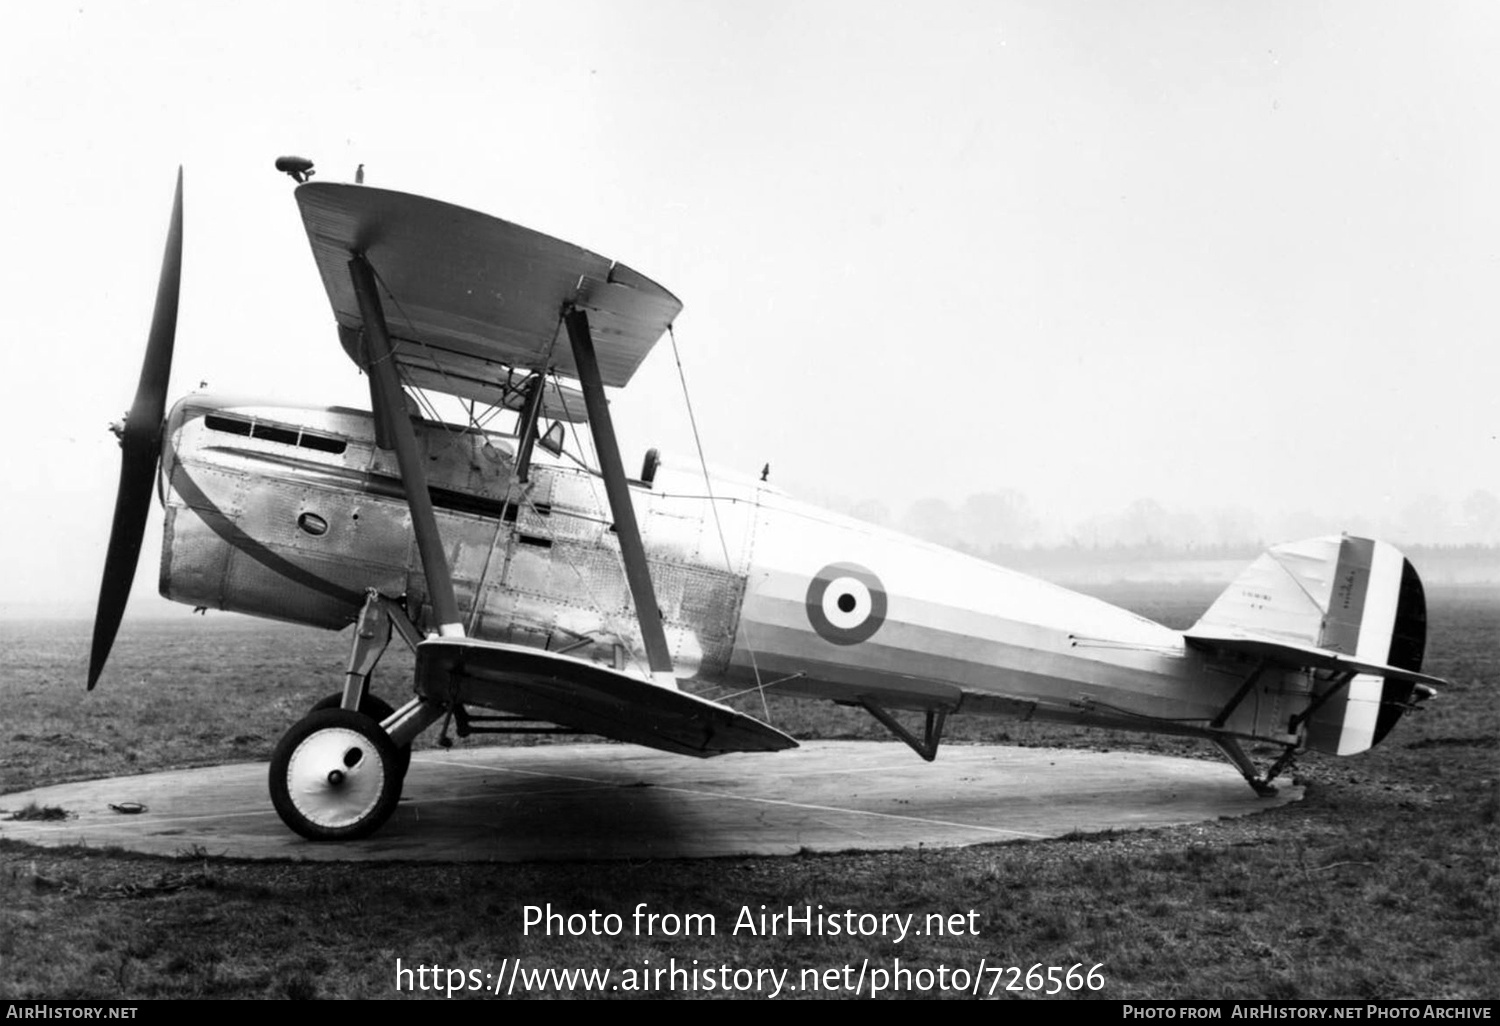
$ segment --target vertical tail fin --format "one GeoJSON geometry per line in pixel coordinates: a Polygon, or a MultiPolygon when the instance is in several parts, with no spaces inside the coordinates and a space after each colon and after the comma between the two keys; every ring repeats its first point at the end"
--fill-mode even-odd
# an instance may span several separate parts
{"type": "Polygon", "coordinates": [[[1307,720],[1307,745],[1317,751],[1343,755],[1367,750],[1386,736],[1404,711],[1433,692],[1419,680],[1426,639],[1426,606],[1423,586],[1412,564],[1392,545],[1363,538],[1332,536],[1278,546],[1265,553],[1231,584],[1187,634],[1190,641],[1231,649],[1253,649],[1287,664],[1328,669],[1353,664],[1362,670],[1384,669],[1388,672],[1361,672],[1317,706],[1307,720]]]}

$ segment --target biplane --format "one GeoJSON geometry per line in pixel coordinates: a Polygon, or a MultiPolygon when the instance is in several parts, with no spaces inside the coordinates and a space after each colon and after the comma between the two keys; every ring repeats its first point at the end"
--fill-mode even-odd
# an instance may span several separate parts
{"type": "Polygon", "coordinates": [[[1186,632],[999,566],[798,502],[756,476],[735,477],[647,452],[636,476],[627,473],[611,421],[607,389],[624,387],[682,309],[672,293],[625,265],[509,222],[427,198],[355,184],[301,181],[294,193],[343,349],[369,382],[371,410],[296,407],[193,393],[166,410],[182,252],[181,172],[138,394],[119,432],[124,462],[93,638],[88,687],[97,684],[126,605],[155,480],[165,509],[159,590],[177,602],[333,629],[353,628],[343,685],[290,727],[275,748],[268,776],[273,805],[288,827],[311,840],[353,839],[376,831],[397,807],[414,737],[441,721],[459,732],[551,730],[577,731],[698,757],[793,748],[795,740],[763,721],[699,694],[705,683],[825,699],[865,709],[927,761],[936,756],[949,716],[993,714],[1202,738],[1218,746],[1261,794],[1303,748],[1343,755],[1369,749],[1441,682],[1421,672],[1427,627],[1423,588],[1413,566],[1392,546],[1360,537],[1326,537],[1273,548],[1250,566],[1186,632]],[[394,636],[416,651],[411,695],[394,708],[371,692],[372,673],[394,636]],[[429,392],[458,398],[464,424],[424,414],[413,399],[429,392]],[[1272,746],[1277,758],[1262,770],[1245,752],[1249,742],[1272,746]]]}

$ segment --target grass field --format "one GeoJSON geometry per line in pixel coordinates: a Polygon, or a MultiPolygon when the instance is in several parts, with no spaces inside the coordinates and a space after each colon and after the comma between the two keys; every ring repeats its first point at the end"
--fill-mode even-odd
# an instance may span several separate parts
{"type": "MultiPolygon", "coordinates": [[[[185,850],[176,860],[0,843],[0,997],[395,997],[396,963],[489,972],[518,957],[526,967],[632,970],[669,965],[791,972],[900,964],[909,968],[1100,965],[1101,996],[1116,998],[1494,998],[1500,961],[1500,591],[1433,591],[1427,670],[1453,681],[1422,713],[1407,717],[1380,749],[1348,760],[1307,755],[1296,770],[1308,789],[1304,801],[1254,817],[1165,830],[958,849],[776,858],[618,863],[417,866],[234,862],[185,850]],[[725,936],[740,909],[764,904],[906,914],[977,912],[978,936],[865,938],[725,936]],[[543,937],[522,935],[522,907],[547,903],[564,912],[629,912],[640,901],[661,912],[715,914],[722,928],[715,937],[543,937]]],[[[0,623],[0,793],[76,779],[267,757],[278,736],[315,700],[337,689],[347,637],[229,617],[127,622],[99,690],[83,691],[87,622],[0,623]]],[[[955,721],[952,741],[1160,751],[1218,759],[1206,746],[1175,740],[996,720],[955,721]]],[[[774,722],[799,737],[884,738],[884,731],[862,714],[785,699],[771,705],[774,722]]],[[[1178,627],[1196,618],[1215,589],[1175,592],[1103,591],[1103,596],[1178,627]]],[[[404,659],[392,649],[378,691],[399,698],[404,659]]],[[[585,991],[552,985],[529,992],[585,996],[585,991]]]]}

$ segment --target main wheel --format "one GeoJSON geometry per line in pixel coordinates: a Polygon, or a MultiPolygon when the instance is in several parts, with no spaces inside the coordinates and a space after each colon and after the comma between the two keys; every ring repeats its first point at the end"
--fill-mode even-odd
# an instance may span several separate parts
{"type": "MultiPolygon", "coordinates": [[[[378,724],[393,714],[394,710],[387,702],[370,692],[367,688],[359,706],[359,713],[369,717],[378,724]]],[[[311,707],[310,713],[331,709],[340,709],[342,702],[342,692],[336,692],[319,701],[311,707]]],[[[409,744],[398,749],[398,767],[402,780],[406,776],[411,758],[411,748],[409,744]]]]}
{"type": "Polygon", "coordinates": [[[273,804],[282,821],[296,833],[315,841],[347,840],[366,836],[378,829],[393,813],[401,793],[400,753],[377,722],[361,712],[332,709],[313,712],[290,728],[277,745],[270,762],[269,787],[273,804]]]}

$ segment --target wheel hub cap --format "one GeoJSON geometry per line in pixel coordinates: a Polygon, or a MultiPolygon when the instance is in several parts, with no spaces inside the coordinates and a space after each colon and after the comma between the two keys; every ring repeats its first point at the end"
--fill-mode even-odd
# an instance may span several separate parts
{"type": "Polygon", "coordinates": [[[379,753],[356,732],[345,728],[328,728],[311,734],[299,744],[291,756],[287,770],[288,793],[299,812],[310,821],[325,828],[335,829],[355,824],[378,804],[385,786],[384,771],[379,753]]]}

